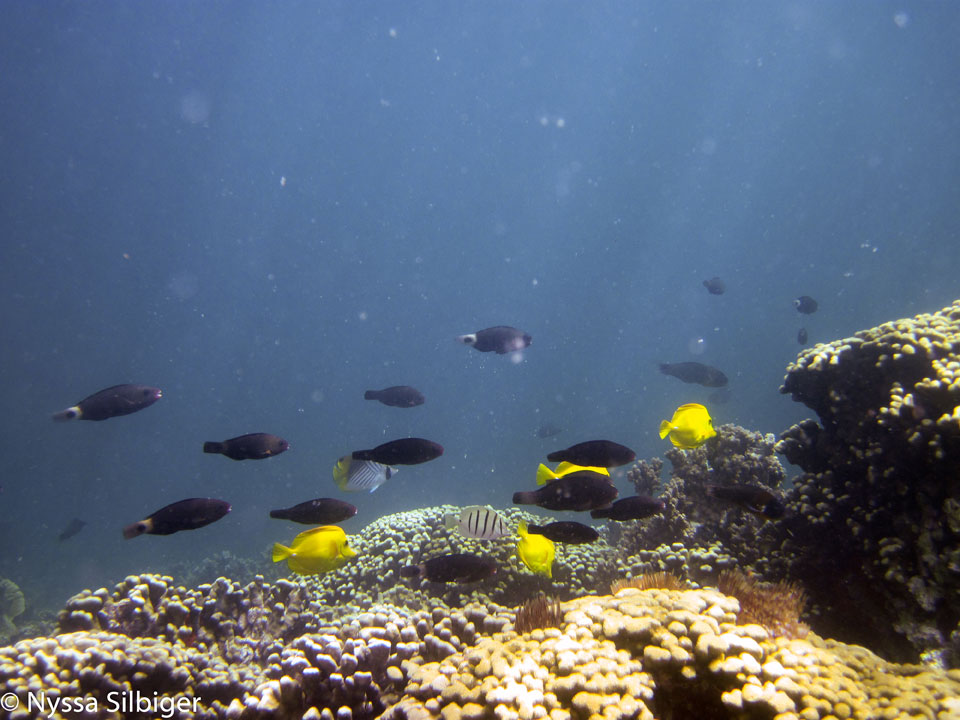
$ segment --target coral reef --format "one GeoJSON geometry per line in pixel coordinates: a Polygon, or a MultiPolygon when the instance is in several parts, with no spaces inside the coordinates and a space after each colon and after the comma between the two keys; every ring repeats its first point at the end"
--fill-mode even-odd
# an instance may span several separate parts
{"type": "Polygon", "coordinates": [[[17,631],[17,627],[12,620],[25,612],[25,599],[19,587],[11,580],[4,578],[0,578],[0,643],[9,640],[17,631]]]}
{"type": "Polygon", "coordinates": [[[782,538],[760,537],[774,575],[802,580],[809,593],[818,630],[848,641],[865,643],[890,658],[908,660],[940,654],[939,661],[956,664],[956,639],[960,624],[960,455],[960,305],[959,301],[939,312],[886,323],[842,340],[807,348],[789,367],[781,390],[815,411],[820,421],[806,420],[785,431],[776,449],[804,470],[788,498],[782,538]]]}

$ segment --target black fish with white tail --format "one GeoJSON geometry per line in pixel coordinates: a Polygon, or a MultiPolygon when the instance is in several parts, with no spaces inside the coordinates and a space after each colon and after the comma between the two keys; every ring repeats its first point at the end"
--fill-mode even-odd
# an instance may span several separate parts
{"type": "Polygon", "coordinates": [[[414,578],[418,577],[431,582],[442,583],[470,583],[479,582],[497,573],[497,565],[493,560],[487,557],[461,553],[453,553],[435,557],[419,564],[406,566],[400,569],[400,576],[406,578],[414,578]]]}
{"type": "Polygon", "coordinates": [[[357,507],[347,502],[333,498],[319,498],[300,503],[289,508],[273,510],[270,511],[270,518],[289,520],[298,523],[314,525],[334,525],[357,515],[357,507]]]}
{"type": "Polygon", "coordinates": [[[599,538],[599,534],[593,527],[574,521],[557,521],[545,525],[527,524],[527,533],[542,535],[552,541],[567,544],[582,544],[594,542],[599,538]]]}
{"type": "Polygon", "coordinates": [[[168,535],[181,531],[200,528],[220,519],[232,510],[230,504],[221,500],[210,498],[189,498],[168,505],[156,511],[143,520],[125,527],[122,534],[126,540],[143,534],[168,535]]]}
{"type": "Polygon", "coordinates": [[[158,388],[149,386],[132,384],[122,384],[107,388],[85,398],[75,405],[53,415],[54,421],[65,421],[75,419],[98,421],[134,413],[149,407],[162,397],[162,391],[158,388]]]}
{"type": "Polygon", "coordinates": [[[582,511],[606,507],[618,497],[618,491],[611,483],[609,477],[592,471],[578,471],[560,477],[533,491],[524,491],[513,493],[513,504],[534,505],[551,510],[562,510],[582,511]]]}
{"type": "Polygon", "coordinates": [[[579,443],[565,449],[550,453],[546,458],[552,462],[565,462],[580,466],[609,468],[621,466],[633,462],[636,458],[636,453],[630,448],[608,440],[593,440],[579,443]]]}
{"type": "Polygon", "coordinates": [[[458,336],[457,340],[481,352],[495,352],[500,355],[524,349],[532,344],[532,339],[530,335],[516,328],[508,326],[496,326],[472,333],[458,336]]]}
{"type": "Polygon", "coordinates": [[[779,519],[785,514],[786,510],[785,506],[779,497],[765,488],[751,485],[707,485],[705,489],[708,496],[727,502],[735,504],[756,515],[771,519],[779,519]]]}
{"type": "Polygon", "coordinates": [[[62,542],[76,535],[86,526],[86,522],[78,518],[74,517],[58,536],[58,540],[62,542]]]}
{"type": "Polygon", "coordinates": [[[418,390],[411,386],[404,385],[402,386],[393,386],[385,388],[381,390],[367,390],[364,394],[364,399],[369,400],[376,400],[387,406],[405,408],[415,407],[424,404],[425,400],[425,396],[418,390]]]}
{"type": "Polygon", "coordinates": [[[708,280],[704,280],[703,284],[711,295],[723,295],[726,289],[724,281],[720,278],[716,276],[708,280]]]}
{"type": "Polygon", "coordinates": [[[728,384],[728,377],[717,368],[697,362],[689,361],[676,363],[661,363],[659,366],[661,373],[674,377],[686,383],[697,384],[707,387],[721,387],[728,384]]]}
{"type": "Polygon", "coordinates": [[[427,462],[441,456],[444,450],[440,444],[426,439],[413,437],[394,440],[380,445],[372,449],[352,452],[352,459],[357,460],[370,461],[387,465],[412,465],[427,462]]]}
{"type": "Polygon", "coordinates": [[[793,301],[794,306],[799,313],[804,314],[811,314],[817,311],[818,307],[818,302],[812,297],[804,295],[797,298],[793,301]]]}
{"type": "Polygon", "coordinates": [[[252,433],[233,438],[220,442],[205,442],[203,446],[203,452],[211,454],[221,454],[236,461],[252,459],[264,459],[278,455],[287,450],[289,446],[286,440],[278,436],[266,433],[252,433]]]}
{"type": "Polygon", "coordinates": [[[624,498],[616,501],[608,508],[596,509],[591,512],[591,517],[598,519],[608,519],[616,521],[624,521],[637,520],[661,513],[665,510],[665,502],[645,495],[638,495],[624,498]]]}

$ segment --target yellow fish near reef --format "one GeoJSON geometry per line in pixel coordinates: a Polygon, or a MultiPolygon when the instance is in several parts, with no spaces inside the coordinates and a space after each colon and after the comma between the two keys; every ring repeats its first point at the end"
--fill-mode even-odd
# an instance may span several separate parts
{"type": "Polygon", "coordinates": [[[702,405],[694,403],[689,403],[680,406],[675,412],[671,420],[665,420],[661,422],[659,432],[661,439],[669,436],[674,446],[684,449],[695,449],[717,434],[713,427],[711,418],[706,408],[702,405]]]}
{"type": "Polygon", "coordinates": [[[600,467],[580,466],[564,461],[553,470],[541,463],[538,467],[536,478],[538,485],[544,485],[551,481],[558,479],[572,473],[582,471],[590,471],[604,475],[609,476],[608,468],[600,467]]]}
{"type": "Polygon", "coordinates": [[[291,571],[301,574],[311,574],[324,573],[339,567],[348,559],[357,556],[356,552],[349,547],[346,535],[339,526],[328,525],[310,529],[297,535],[289,547],[277,543],[273,545],[272,558],[273,562],[286,560],[291,571]]]}
{"type": "Polygon", "coordinates": [[[555,554],[555,548],[554,543],[543,535],[528,533],[526,521],[521,520],[518,529],[517,556],[526,567],[536,574],[544,575],[548,578],[552,578],[552,565],[555,554]]]}

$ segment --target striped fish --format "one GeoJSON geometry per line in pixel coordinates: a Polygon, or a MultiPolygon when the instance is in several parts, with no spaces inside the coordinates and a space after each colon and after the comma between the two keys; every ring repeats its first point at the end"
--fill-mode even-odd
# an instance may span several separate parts
{"type": "Polygon", "coordinates": [[[336,483],[343,491],[364,491],[373,492],[391,477],[397,473],[398,469],[372,461],[355,460],[349,454],[339,459],[333,470],[333,476],[336,483]]]}
{"type": "Polygon", "coordinates": [[[488,506],[473,505],[464,508],[458,513],[449,513],[444,516],[444,524],[447,529],[456,529],[466,538],[489,540],[513,534],[503,520],[494,509],[488,506]]]}

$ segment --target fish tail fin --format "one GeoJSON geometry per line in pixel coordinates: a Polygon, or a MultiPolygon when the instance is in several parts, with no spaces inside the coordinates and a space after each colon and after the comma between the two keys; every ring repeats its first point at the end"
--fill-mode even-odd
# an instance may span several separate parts
{"type": "Polygon", "coordinates": [[[333,477],[336,484],[343,490],[345,490],[349,479],[350,455],[340,458],[333,468],[333,477]]]}
{"type": "Polygon", "coordinates": [[[598,508],[590,511],[591,518],[596,519],[605,518],[609,517],[609,508],[598,508]]]}
{"type": "Polygon", "coordinates": [[[518,526],[517,533],[520,538],[525,538],[528,534],[528,523],[524,520],[520,520],[518,526]]]}
{"type": "Polygon", "coordinates": [[[671,430],[671,423],[667,420],[663,420],[660,425],[659,430],[659,435],[661,439],[665,438],[669,434],[671,430]]]}
{"type": "Polygon", "coordinates": [[[57,422],[65,422],[81,416],[82,412],[79,406],[73,406],[57,413],[53,414],[52,419],[57,422]]]}
{"type": "Polygon", "coordinates": [[[222,454],[224,448],[222,442],[215,442],[209,441],[204,443],[203,448],[203,453],[218,454],[222,454]]]}
{"type": "Polygon", "coordinates": [[[151,527],[150,519],[131,524],[123,528],[123,535],[125,539],[131,539],[147,532],[148,532],[151,527]]]}
{"type": "Polygon", "coordinates": [[[558,475],[552,470],[544,464],[539,464],[536,475],[536,481],[538,485],[544,485],[553,480],[557,479],[558,475]]]}
{"type": "Polygon", "coordinates": [[[457,526],[459,519],[456,513],[446,513],[443,518],[444,525],[445,529],[449,530],[453,529],[457,526]]]}
{"type": "Polygon", "coordinates": [[[272,550],[272,562],[278,562],[287,559],[293,555],[293,550],[279,543],[275,543],[272,550]]]}
{"type": "Polygon", "coordinates": [[[517,504],[535,504],[536,500],[536,492],[522,492],[514,492],[512,503],[517,504]]]}
{"type": "Polygon", "coordinates": [[[364,394],[364,400],[374,400],[378,399],[378,391],[367,390],[364,394]]]}

